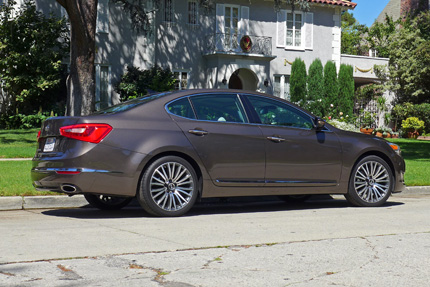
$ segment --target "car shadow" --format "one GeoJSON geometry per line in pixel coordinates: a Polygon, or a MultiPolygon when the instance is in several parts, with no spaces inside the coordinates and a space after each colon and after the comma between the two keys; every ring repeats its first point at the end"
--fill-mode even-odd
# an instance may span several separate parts
{"type": "MultiPolygon", "coordinates": [[[[344,199],[334,198],[328,195],[315,195],[305,202],[298,203],[281,201],[275,196],[260,197],[220,198],[204,199],[197,203],[184,217],[190,217],[202,215],[231,214],[285,211],[325,209],[354,208],[344,199]]],[[[56,209],[43,211],[42,214],[50,216],[83,219],[104,219],[127,218],[154,217],[143,210],[139,205],[135,199],[126,207],[120,210],[105,211],[94,208],[88,205],[83,207],[78,208],[56,209]]],[[[389,201],[379,208],[403,205],[405,203],[393,201],[389,201]]]]}

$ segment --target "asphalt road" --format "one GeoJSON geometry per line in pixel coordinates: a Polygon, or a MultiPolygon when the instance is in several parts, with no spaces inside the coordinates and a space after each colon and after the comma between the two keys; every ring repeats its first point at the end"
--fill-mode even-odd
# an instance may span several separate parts
{"type": "Polygon", "coordinates": [[[279,201],[251,202],[214,202],[199,204],[186,216],[179,218],[151,218],[138,207],[132,207],[116,212],[105,212],[90,208],[4,211],[0,212],[0,286],[193,286],[410,286],[428,286],[430,271],[430,194],[408,194],[392,196],[386,206],[379,208],[351,208],[341,196],[334,199],[320,198],[298,205],[289,205],[279,201]]]}

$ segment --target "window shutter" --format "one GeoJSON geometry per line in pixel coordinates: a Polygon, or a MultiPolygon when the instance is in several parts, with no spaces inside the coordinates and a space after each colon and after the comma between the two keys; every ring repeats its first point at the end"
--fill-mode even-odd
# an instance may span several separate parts
{"type": "Polygon", "coordinates": [[[245,6],[241,6],[241,13],[240,28],[240,32],[238,32],[242,35],[239,38],[243,35],[248,35],[249,31],[249,7],[245,6]]]}
{"type": "Polygon", "coordinates": [[[222,4],[216,4],[216,33],[220,33],[223,34],[224,32],[224,5],[222,4]]]}
{"type": "Polygon", "coordinates": [[[224,49],[224,35],[225,31],[224,27],[225,23],[224,18],[224,13],[225,13],[223,4],[216,4],[216,25],[215,44],[216,50],[221,51],[225,50],[224,49]]]}
{"type": "Polygon", "coordinates": [[[286,21],[287,15],[286,10],[279,10],[281,11],[277,13],[277,41],[276,43],[277,47],[285,47],[286,37],[286,21]]]}
{"type": "Polygon", "coordinates": [[[102,33],[108,33],[109,31],[109,0],[100,0],[98,1],[97,14],[97,22],[96,29],[97,27],[97,32],[102,33]]]}
{"type": "Polygon", "coordinates": [[[313,13],[306,13],[305,16],[305,49],[313,50],[313,13]]]}

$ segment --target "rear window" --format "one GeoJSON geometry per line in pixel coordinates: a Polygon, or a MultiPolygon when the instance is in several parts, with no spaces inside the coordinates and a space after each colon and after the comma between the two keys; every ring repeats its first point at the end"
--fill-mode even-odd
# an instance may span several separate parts
{"type": "Polygon", "coordinates": [[[159,98],[163,97],[172,93],[173,92],[166,92],[162,93],[154,94],[147,96],[134,99],[115,105],[106,108],[101,110],[94,113],[92,114],[112,114],[125,111],[133,108],[147,103],[159,98]]]}

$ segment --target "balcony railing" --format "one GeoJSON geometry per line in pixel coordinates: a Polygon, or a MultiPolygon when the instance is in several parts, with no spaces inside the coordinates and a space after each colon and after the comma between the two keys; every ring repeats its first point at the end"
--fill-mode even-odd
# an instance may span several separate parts
{"type": "Polygon", "coordinates": [[[241,40],[244,35],[216,33],[206,36],[206,45],[204,53],[207,55],[214,54],[239,54],[241,55],[246,54],[255,55],[272,56],[272,37],[246,35],[251,39],[250,50],[242,49],[240,43],[241,40]]]}

